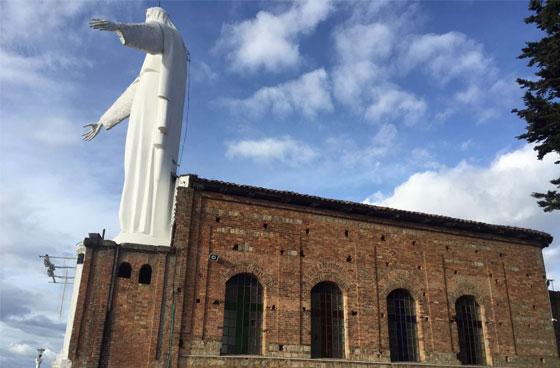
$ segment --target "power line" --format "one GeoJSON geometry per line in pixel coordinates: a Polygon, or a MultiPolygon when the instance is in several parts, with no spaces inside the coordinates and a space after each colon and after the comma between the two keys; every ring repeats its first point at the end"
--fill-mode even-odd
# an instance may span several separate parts
{"type": "Polygon", "coordinates": [[[187,65],[187,91],[186,108],[184,120],[184,125],[185,125],[181,148],[179,158],[177,165],[179,167],[181,164],[184,150],[188,127],[188,116],[190,108],[190,74],[191,58],[190,53],[187,49],[186,55],[187,65]]]}

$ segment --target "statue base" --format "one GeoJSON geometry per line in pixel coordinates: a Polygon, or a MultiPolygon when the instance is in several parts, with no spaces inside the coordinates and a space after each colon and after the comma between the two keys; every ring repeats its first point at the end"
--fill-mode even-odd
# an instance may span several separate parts
{"type": "Polygon", "coordinates": [[[151,235],[139,233],[125,233],[121,232],[112,240],[118,244],[126,243],[147,245],[156,246],[171,246],[171,238],[170,233],[168,236],[156,237],[151,235]]]}

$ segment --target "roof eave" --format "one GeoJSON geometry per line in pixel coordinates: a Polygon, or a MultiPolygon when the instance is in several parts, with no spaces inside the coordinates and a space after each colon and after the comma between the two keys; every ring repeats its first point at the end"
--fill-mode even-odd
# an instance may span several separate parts
{"type": "Polygon", "coordinates": [[[192,174],[180,177],[187,179],[184,186],[188,186],[199,190],[263,200],[318,209],[328,210],[389,220],[455,230],[469,231],[480,234],[495,235],[503,237],[518,239],[544,248],[552,243],[553,238],[550,234],[536,230],[500,225],[496,225],[438,215],[396,209],[353,202],[331,199],[285,191],[276,190],[201,178],[192,174]]]}

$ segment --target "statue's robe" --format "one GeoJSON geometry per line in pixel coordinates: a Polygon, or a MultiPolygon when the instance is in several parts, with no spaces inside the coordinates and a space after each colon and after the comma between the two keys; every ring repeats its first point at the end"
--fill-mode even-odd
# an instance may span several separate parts
{"type": "Polygon", "coordinates": [[[142,50],[147,53],[139,75],[123,94],[103,116],[100,122],[109,130],[129,115],[129,123],[126,140],[124,168],[124,183],[119,212],[121,231],[114,240],[119,243],[133,243],[157,245],[170,245],[175,182],[181,132],[186,80],[186,49],[180,35],[161,8],[150,8],[148,12],[146,23],[126,25],[117,32],[121,41],[124,45],[142,50]]]}

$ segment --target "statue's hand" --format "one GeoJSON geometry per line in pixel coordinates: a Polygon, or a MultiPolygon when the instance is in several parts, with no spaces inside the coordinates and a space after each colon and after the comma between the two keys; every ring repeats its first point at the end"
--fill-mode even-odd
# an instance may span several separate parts
{"type": "Polygon", "coordinates": [[[87,124],[83,127],[89,129],[83,134],[82,135],[82,139],[85,141],[89,141],[96,137],[100,131],[103,125],[100,123],[94,123],[90,124],[87,124]]]}
{"type": "Polygon", "coordinates": [[[108,20],[102,19],[94,18],[89,21],[89,26],[93,29],[95,29],[103,31],[115,31],[119,29],[119,23],[116,23],[108,20]]]}

